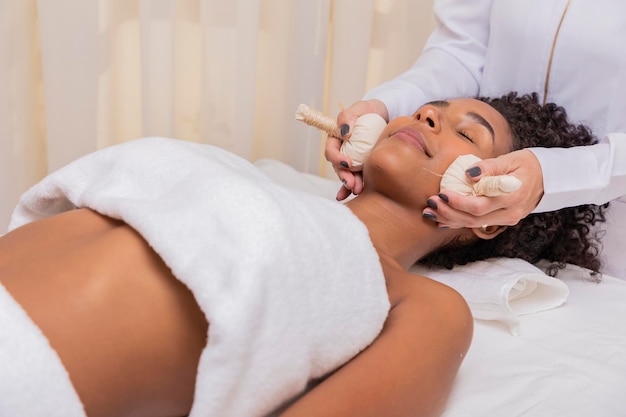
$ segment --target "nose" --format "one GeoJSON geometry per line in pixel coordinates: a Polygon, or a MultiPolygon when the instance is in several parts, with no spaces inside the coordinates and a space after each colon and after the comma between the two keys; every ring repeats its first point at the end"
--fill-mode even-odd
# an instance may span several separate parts
{"type": "Polygon", "coordinates": [[[435,133],[439,133],[441,130],[441,117],[439,112],[437,108],[431,105],[426,105],[419,110],[415,115],[415,119],[419,122],[426,125],[430,129],[435,133]]]}

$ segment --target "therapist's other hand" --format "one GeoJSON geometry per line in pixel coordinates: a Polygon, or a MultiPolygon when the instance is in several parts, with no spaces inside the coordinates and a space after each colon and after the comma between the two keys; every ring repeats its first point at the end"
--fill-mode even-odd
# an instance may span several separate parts
{"type": "Polygon", "coordinates": [[[343,186],[338,192],[336,198],[340,201],[345,199],[352,194],[359,194],[363,188],[363,184],[362,175],[358,172],[352,172],[350,169],[352,162],[349,157],[340,152],[342,140],[349,139],[354,127],[356,119],[363,114],[372,113],[376,113],[380,115],[388,122],[388,112],[386,107],[382,101],[374,99],[372,100],[359,101],[339,113],[337,119],[338,124],[343,138],[337,138],[332,136],[328,136],[325,146],[325,157],[332,165],[338,177],[342,182],[343,186]]]}
{"type": "Polygon", "coordinates": [[[465,196],[455,192],[442,190],[441,194],[431,197],[427,202],[428,206],[423,212],[426,218],[436,221],[440,227],[459,228],[463,227],[474,228],[490,225],[514,225],[534,210],[543,195],[543,180],[541,167],[538,160],[530,150],[523,149],[494,158],[482,160],[465,171],[470,180],[477,181],[488,175],[512,175],[518,178],[522,183],[521,187],[512,193],[495,197],[471,196],[465,196]]]}

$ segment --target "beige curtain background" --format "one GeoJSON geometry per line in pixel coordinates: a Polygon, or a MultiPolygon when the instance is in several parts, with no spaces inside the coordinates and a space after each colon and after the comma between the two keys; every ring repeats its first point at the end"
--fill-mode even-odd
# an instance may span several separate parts
{"type": "Polygon", "coordinates": [[[415,60],[434,25],[431,0],[0,0],[0,234],[6,230],[11,212],[21,194],[48,173],[85,154],[107,146],[145,136],[162,136],[218,145],[252,161],[261,158],[275,158],[304,171],[333,178],[334,174],[323,158],[324,136],[294,121],[294,113],[298,103],[306,103],[336,116],[341,102],[347,106],[358,99],[368,89],[406,69],[415,60]]]}

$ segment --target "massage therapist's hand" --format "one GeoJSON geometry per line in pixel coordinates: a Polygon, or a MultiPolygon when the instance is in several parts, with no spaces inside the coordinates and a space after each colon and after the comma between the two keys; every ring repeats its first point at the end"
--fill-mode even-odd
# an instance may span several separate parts
{"type": "MultiPolygon", "coordinates": [[[[344,185],[338,192],[336,198],[340,201],[349,197],[351,193],[358,194],[362,191],[363,185],[362,177],[360,172],[353,172],[349,169],[352,165],[350,158],[340,152],[342,142],[342,138],[336,138],[329,135],[325,145],[325,156],[328,161],[332,163],[334,169],[337,175],[344,185]]],[[[380,115],[388,122],[388,112],[386,107],[381,100],[373,100],[359,101],[348,108],[343,110],[338,114],[337,121],[344,139],[349,139],[354,127],[356,119],[363,114],[372,113],[376,113],[380,115]]]]}
{"type": "Polygon", "coordinates": [[[522,149],[495,158],[483,160],[466,170],[466,175],[475,182],[488,175],[512,175],[518,178],[522,183],[521,187],[513,193],[495,197],[473,196],[465,196],[455,192],[442,190],[442,193],[429,199],[428,206],[422,213],[431,213],[424,217],[437,221],[440,227],[447,227],[454,228],[467,227],[474,228],[486,225],[514,225],[529,214],[538,204],[543,194],[543,180],[541,167],[538,160],[530,150],[522,149]]]}

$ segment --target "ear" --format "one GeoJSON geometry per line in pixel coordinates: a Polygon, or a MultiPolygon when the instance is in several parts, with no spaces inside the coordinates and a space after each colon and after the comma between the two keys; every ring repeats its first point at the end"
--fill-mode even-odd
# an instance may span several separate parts
{"type": "Polygon", "coordinates": [[[475,228],[471,229],[476,236],[481,239],[485,240],[489,240],[494,238],[507,229],[507,226],[490,225],[486,225],[479,228],[475,228]]]}

